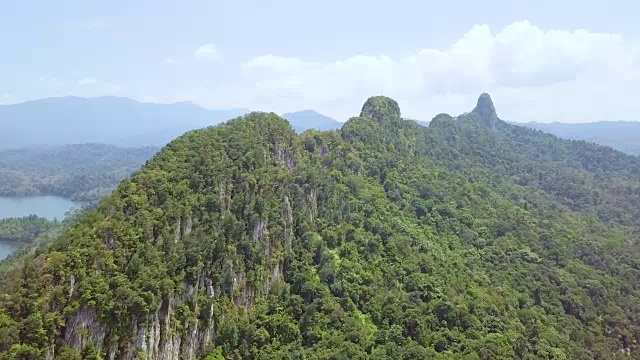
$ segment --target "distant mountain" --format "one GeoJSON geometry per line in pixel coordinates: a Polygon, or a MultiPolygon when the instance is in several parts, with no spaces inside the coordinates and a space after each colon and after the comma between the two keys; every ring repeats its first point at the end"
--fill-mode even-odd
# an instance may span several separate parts
{"type": "Polygon", "coordinates": [[[611,147],[618,150],[631,154],[640,155],[640,122],[622,121],[601,121],[603,122],[583,123],[573,124],[556,122],[552,123],[539,123],[533,122],[517,125],[520,125],[550,133],[559,137],[574,140],[584,140],[611,147]]]}
{"type": "MultiPolygon", "coordinates": [[[[170,142],[89,212],[83,213],[51,243],[39,243],[0,265],[0,359],[189,359],[602,359],[640,359],[640,158],[584,141],[573,141],[501,121],[489,94],[482,94],[472,111],[456,117],[440,113],[425,127],[403,119],[397,101],[374,95],[337,131],[296,134],[288,122],[272,113],[255,112],[220,125],[187,133],[170,142]]],[[[16,237],[26,225],[14,221],[0,228],[16,237]]]]}
{"type": "Polygon", "coordinates": [[[282,118],[286,119],[298,133],[300,133],[312,128],[321,131],[337,129],[341,128],[342,123],[338,121],[312,110],[301,111],[283,114],[282,118]]]}
{"type": "Polygon", "coordinates": [[[428,127],[430,123],[430,121],[426,121],[413,119],[409,118],[403,118],[403,120],[412,121],[413,121],[422,126],[424,126],[428,127]]]}
{"type": "Polygon", "coordinates": [[[3,130],[0,134],[0,149],[11,149],[38,146],[46,146],[96,142],[124,146],[158,146],[166,144],[169,140],[190,130],[220,123],[247,113],[247,109],[208,110],[189,102],[182,102],[171,104],[141,103],[127,98],[109,96],[93,98],[68,97],[47,98],[16,104],[0,106],[0,120],[3,130]]]}

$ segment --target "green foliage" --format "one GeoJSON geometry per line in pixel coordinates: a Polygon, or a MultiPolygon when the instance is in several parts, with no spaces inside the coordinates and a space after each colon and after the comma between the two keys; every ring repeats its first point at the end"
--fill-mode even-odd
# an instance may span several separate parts
{"type": "Polygon", "coordinates": [[[96,201],[114,189],[120,181],[127,177],[145,163],[158,149],[153,147],[131,148],[119,148],[114,146],[99,144],[83,144],[60,147],[41,149],[8,150],[0,151],[0,196],[57,195],[75,200],[88,201],[96,201]]]}
{"type": "Polygon", "coordinates": [[[222,349],[219,347],[205,357],[204,360],[225,360],[222,349]]]}
{"type": "Polygon", "coordinates": [[[634,155],[640,155],[640,124],[636,121],[598,121],[600,122],[582,123],[561,123],[557,122],[547,123],[539,123],[533,122],[521,124],[520,125],[544,131],[566,139],[583,140],[611,147],[617,150],[634,155]]]}
{"type": "Polygon", "coordinates": [[[636,196],[638,159],[585,143],[568,142],[500,122],[488,124],[472,116],[455,119],[440,114],[428,129],[401,119],[397,103],[385,98],[372,98],[361,116],[349,120],[340,131],[309,131],[297,136],[288,123],[274,114],[254,113],[212,128],[190,132],[172,142],[91,211],[80,217],[59,239],[27,256],[9,276],[0,298],[0,324],[12,330],[0,346],[1,357],[41,355],[53,343],[64,344],[63,327],[74,314],[95,312],[93,323],[105,325],[107,342],[122,352],[136,346],[138,325],[167,313],[172,325],[162,334],[177,334],[182,339],[210,328],[214,343],[196,350],[203,359],[614,359],[627,350],[636,355],[640,332],[640,278],[636,221],[640,202],[636,196]]]}
{"type": "Polygon", "coordinates": [[[379,121],[387,121],[393,119],[399,119],[401,115],[400,108],[396,101],[383,96],[376,96],[368,99],[363,106],[360,117],[367,117],[379,121]]]}
{"type": "Polygon", "coordinates": [[[6,241],[30,243],[43,234],[52,230],[59,224],[55,221],[50,221],[44,218],[41,218],[35,215],[30,215],[30,216],[19,218],[10,218],[0,219],[0,241],[6,241]]]}
{"type": "Polygon", "coordinates": [[[77,350],[70,348],[66,347],[68,348],[62,348],[56,355],[54,359],[55,360],[83,360],[82,356],[81,355],[77,350]]]}
{"type": "Polygon", "coordinates": [[[68,212],[64,220],[60,221],[52,221],[32,215],[21,218],[16,218],[0,219],[0,240],[20,242],[21,247],[16,251],[0,262],[0,286],[5,283],[6,276],[28,259],[28,255],[44,249],[61,234],[68,230],[90,207],[76,209],[68,212]]]}

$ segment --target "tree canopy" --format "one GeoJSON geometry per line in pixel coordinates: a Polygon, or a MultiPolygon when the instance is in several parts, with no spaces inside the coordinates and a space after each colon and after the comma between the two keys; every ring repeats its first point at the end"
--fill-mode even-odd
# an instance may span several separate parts
{"type": "Polygon", "coordinates": [[[442,113],[426,128],[402,119],[397,102],[381,96],[369,99],[358,117],[351,118],[340,130],[324,132],[309,130],[298,136],[286,121],[271,113],[252,113],[215,127],[190,132],[171,142],[92,210],[80,217],[57,240],[25,257],[9,274],[0,292],[0,359],[82,358],[159,359],[169,356],[199,359],[610,359],[640,356],[637,344],[640,339],[640,251],[637,239],[640,160],[608,148],[584,142],[568,141],[500,121],[488,96],[483,95],[475,110],[455,118],[442,113]]]}
{"type": "Polygon", "coordinates": [[[85,201],[97,201],[103,196],[110,193],[118,184],[141,166],[156,153],[158,149],[153,147],[125,148],[101,144],[79,144],[59,147],[10,150],[0,151],[0,196],[56,195],[74,200],[85,201]]]}

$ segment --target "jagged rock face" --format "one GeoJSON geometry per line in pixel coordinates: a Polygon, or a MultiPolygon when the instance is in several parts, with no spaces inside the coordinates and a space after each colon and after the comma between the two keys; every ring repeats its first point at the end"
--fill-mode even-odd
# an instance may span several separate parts
{"type": "Polygon", "coordinates": [[[360,117],[367,117],[377,121],[378,122],[382,122],[386,119],[399,119],[401,116],[400,108],[397,102],[390,98],[383,96],[375,96],[368,99],[363,106],[360,117]]]}
{"type": "Polygon", "coordinates": [[[257,299],[266,295],[271,285],[283,278],[285,253],[291,255],[296,239],[296,224],[300,207],[313,211],[312,220],[318,216],[316,188],[305,188],[308,194],[296,186],[261,186],[270,179],[258,179],[266,171],[273,179],[289,179],[297,169],[295,134],[286,121],[274,115],[256,113],[212,129],[195,130],[171,142],[163,151],[103,201],[113,205],[97,207],[94,216],[108,215],[122,229],[140,228],[142,224],[157,224],[145,228],[144,234],[133,235],[105,229],[94,235],[62,235],[74,245],[60,248],[58,254],[63,258],[74,248],[83,248],[93,256],[86,256],[111,265],[95,270],[93,265],[82,264],[81,270],[69,270],[59,276],[49,276],[48,288],[60,288],[62,303],[52,301],[48,308],[61,309],[71,301],[77,304],[73,309],[68,308],[42,348],[45,360],[58,359],[67,348],[81,354],[90,343],[103,358],[113,360],[193,360],[205,353],[214,341],[216,329],[224,325],[227,319],[215,311],[218,302],[234,305],[248,313],[257,299]],[[143,299],[137,302],[115,301],[87,301],[81,296],[97,293],[86,289],[96,282],[119,277],[125,285],[101,286],[102,299],[112,299],[122,294],[120,289],[127,287],[127,299],[143,299]],[[202,180],[184,186],[180,191],[173,186],[158,193],[159,185],[146,182],[152,173],[167,181],[169,177],[196,176],[202,180]],[[265,259],[259,274],[248,272],[248,263],[231,248],[236,246],[260,249],[256,256],[265,259]],[[159,270],[146,278],[145,283],[171,283],[163,289],[143,290],[146,284],[134,283],[141,273],[123,275],[132,258],[138,269],[159,270]],[[194,258],[189,254],[198,254],[199,260],[186,276],[173,274],[163,266],[176,258],[194,258]],[[128,201],[134,188],[144,194],[134,207],[128,201]],[[128,254],[117,260],[109,256],[115,251],[128,254]],[[145,257],[152,253],[154,261],[144,262],[136,260],[145,257]],[[190,162],[195,164],[183,170],[177,168],[190,162]],[[95,247],[78,244],[90,240],[95,247]],[[232,142],[219,141],[237,135],[232,142]],[[198,194],[209,194],[208,201],[198,194]],[[174,207],[163,207],[170,200],[174,207]],[[148,297],[131,295],[144,292],[148,297]],[[218,246],[220,251],[207,251],[218,246]]]}
{"type": "Polygon", "coordinates": [[[489,94],[483,92],[478,99],[476,107],[473,109],[472,113],[478,115],[485,125],[494,130],[498,121],[498,117],[493,103],[491,98],[489,94]]]}

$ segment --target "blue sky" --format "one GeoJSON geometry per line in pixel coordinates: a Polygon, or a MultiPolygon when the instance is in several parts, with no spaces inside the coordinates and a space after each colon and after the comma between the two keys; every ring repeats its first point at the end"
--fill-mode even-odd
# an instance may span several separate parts
{"type": "Polygon", "coordinates": [[[405,116],[426,120],[441,112],[456,114],[472,108],[479,93],[490,92],[502,119],[517,121],[551,121],[640,120],[640,103],[637,90],[640,80],[640,33],[635,14],[640,13],[640,5],[633,1],[499,1],[495,0],[477,1],[338,1],[248,0],[224,1],[114,0],[101,2],[69,0],[49,1],[6,1],[0,8],[0,103],[12,103],[43,97],[68,95],[89,96],[114,95],[155,102],[191,101],[208,108],[243,107],[280,113],[312,108],[342,121],[357,114],[366,97],[379,94],[391,96],[399,102],[405,116]]]}

